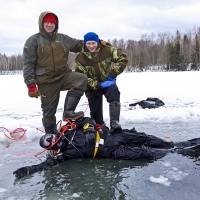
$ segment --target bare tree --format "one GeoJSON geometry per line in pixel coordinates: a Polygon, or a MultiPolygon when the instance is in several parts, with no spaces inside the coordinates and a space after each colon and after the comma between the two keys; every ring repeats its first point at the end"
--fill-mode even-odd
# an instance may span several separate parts
{"type": "MultiPolygon", "coordinates": [[[[195,28],[190,31],[190,32],[182,34],[177,30],[175,34],[165,33],[160,33],[156,35],[153,33],[148,35],[144,33],[138,41],[134,40],[114,39],[109,42],[114,46],[122,49],[126,52],[128,59],[128,63],[127,70],[132,71],[141,70],[139,71],[150,70],[200,70],[200,28],[195,28]]],[[[22,70],[23,68],[22,55],[16,55],[8,56],[4,54],[0,54],[0,71],[9,71],[22,70]]],[[[74,60],[77,54],[70,53],[68,63],[72,70],[75,66],[74,60]]]]}

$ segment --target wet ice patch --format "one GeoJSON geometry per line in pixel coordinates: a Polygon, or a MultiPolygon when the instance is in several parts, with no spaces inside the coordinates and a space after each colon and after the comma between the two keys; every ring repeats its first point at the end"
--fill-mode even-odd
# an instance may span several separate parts
{"type": "Polygon", "coordinates": [[[174,167],[172,167],[172,170],[177,171],[178,171],[178,168],[174,167]]]}
{"type": "Polygon", "coordinates": [[[8,196],[7,200],[16,200],[17,198],[13,196],[9,197],[8,196]]]}
{"type": "Polygon", "coordinates": [[[169,171],[166,176],[171,180],[178,181],[179,181],[186,177],[188,174],[187,172],[184,172],[177,169],[174,170],[170,171],[169,171]]]}
{"type": "Polygon", "coordinates": [[[81,196],[77,193],[75,193],[71,196],[74,198],[79,198],[81,196]]]}
{"type": "Polygon", "coordinates": [[[7,191],[8,190],[4,188],[0,188],[0,193],[3,193],[7,191]]]}
{"type": "Polygon", "coordinates": [[[162,166],[163,165],[168,168],[167,169],[164,173],[164,175],[161,175],[157,177],[153,176],[150,176],[149,180],[154,183],[160,184],[166,186],[170,186],[171,182],[176,181],[180,181],[186,177],[189,173],[179,170],[177,167],[170,166],[172,165],[167,161],[166,162],[162,162],[162,166]]]}
{"type": "Polygon", "coordinates": [[[4,146],[5,147],[9,147],[9,145],[13,142],[11,141],[1,132],[0,133],[0,145],[4,146]]]}
{"type": "Polygon", "coordinates": [[[13,155],[11,154],[5,154],[1,156],[4,158],[9,158],[9,159],[13,157],[13,155]]]}
{"type": "Polygon", "coordinates": [[[162,165],[166,167],[170,167],[171,165],[171,163],[169,162],[162,162],[162,165]]]}
{"type": "Polygon", "coordinates": [[[160,175],[159,177],[150,176],[149,180],[154,183],[160,184],[166,186],[170,186],[171,183],[168,178],[163,176],[164,175],[160,175]]]}

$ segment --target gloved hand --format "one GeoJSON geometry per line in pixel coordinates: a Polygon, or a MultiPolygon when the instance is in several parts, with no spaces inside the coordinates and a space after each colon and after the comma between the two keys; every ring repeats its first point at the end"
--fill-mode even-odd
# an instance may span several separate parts
{"type": "Polygon", "coordinates": [[[37,85],[34,83],[27,85],[28,89],[28,94],[31,98],[32,97],[38,98],[40,96],[37,85]]]}
{"type": "Polygon", "coordinates": [[[100,42],[103,46],[104,45],[112,46],[110,42],[102,40],[100,40],[100,42]]]}
{"type": "Polygon", "coordinates": [[[105,80],[105,81],[100,83],[100,86],[102,89],[107,88],[111,86],[116,84],[116,78],[114,78],[110,76],[105,80]]]}
{"type": "Polygon", "coordinates": [[[31,168],[32,170],[31,166],[28,166],[20,168],[13,172],[13,173],[17,179],[23,178],[23,177],[28,175],[31,174],[31,168]]]}

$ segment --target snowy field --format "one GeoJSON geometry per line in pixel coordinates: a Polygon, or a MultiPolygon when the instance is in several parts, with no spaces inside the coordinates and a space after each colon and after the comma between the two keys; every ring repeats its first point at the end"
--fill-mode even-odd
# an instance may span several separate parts
{"type": "MultiPolygon", "coordinates": [[[[199,187],[199,165],[194,164],[193,160],[178,155],[170,154],[164,158],[149,165],[139,166],[128,161],[120,162],[96,160],[74,161],[67,163],[67,173],[63,166],[54,169],[56,176],[51,173],[36,173],[30,178],[18,183],[15,182],[12,172],[18,168],[26,165],[38,163],[37,159],[33,158],[33,153],[40,151],[38,141],[42,134],[40,99],[29,98],[27,94],[27,89],[23,81],[22,74],[16,75],[0,75],[0,127],[6,128],[11,131],[17,128],[23,128],[27,130],[24,139],[14,142],[7,138],[2,130],[0,133],[0,150],[1,154],[0,163],[0,199],[7,199],[12,200],[25,199],[94,199],[90,196],[95,193],[97,199],[118,199],[159,200],[177,199],[186,200],[189,198],[192,200],[197,200],[200,194],[199,187]],[[98,187],[92,187],[91,183],[98,185],[98,187]],[[147,194],[144,193],[144,188],[148,190],[147,194]],[[94,176],[98,175],[98,179],[94,180],[94,176]],[[26,196],[31,194],[30,198],[26,196]],[[65,178],[67,175],[67,182],[65,178]]],[[[136,130],[143,131],[169,140],[178,141],[194,138],[200,136],[200,72],[139,72],[135,73],[123,73],[116,79],[121,93],[121,104],[122,108],[120,121],[123,128],[129,128],[136,127],[136,130]],[[166,105],[156,109],[143,109],[138,106],[134,108],[128,105],[148,97],[156,97],[162,100],[166,105]]],[[[81,110],[85,111],[85,116],[89,116],[89,109],[87,105],[87,98],[83,96],[76,110],[81,110]]],[[[62,91],[57,113],[57,120],[61,119],[66,92],[62,91]]],[[[108,104],[104,98],[104,117],[105,121],[109,126],[109,119],[108,104]]]]}
{"type": "MultiPolygon", "coordinates": [[[[132,126],[142,123],[176,123],[183,122],[187,123],[200,121],[200,72],[147,72],[143,73],[122,73],[117,79],[117,83],[121,93],[121,104],[122,108],[120,121],[124,128],[132,126]],[[142,109],[138,106],[134,108],[129,107],[129,104],[141,100],[145,99],[148,97],[157,97],[164,101],[165,106],[157,109],[142,109]]],[[[29,98],[27,95],[27,89],[23,81],[22,75],[0,75],[0,89],[1,93],[0,104],[0,126],[5,127],[10,130],[20,127],[27,129],[27,132],[26,136],[31,140],[38,136],[38,132],[37,128],[42,129],[41,118],[40,100],[35,98],[29,98]]],[[[85,96],[83,96],[76,110],[81,110],[85,111],[85,116],[89,116],[89,109],[87,105],[87,100],[85,96]]],[[[58,108],[57,117],[57,121],[61,119],[66,92],[62,92],[58,108]]],[[[108,104],[104,98],[104,117],[105,121],[109,126],[109,119],[108,104]]],[[[1,143],[7,140],[1,133],[0,138],[1,143]]]]}

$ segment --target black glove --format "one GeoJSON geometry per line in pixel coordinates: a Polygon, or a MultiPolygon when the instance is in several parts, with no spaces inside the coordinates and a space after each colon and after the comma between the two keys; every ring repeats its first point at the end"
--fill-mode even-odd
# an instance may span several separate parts
{"type": "Polygon", "coordinates": [[[29,166],[24,167],[20,168],[13,172],[13,173],[17,179],[19,179],[30,174],[30,171],[31,167],[29,166]]]}

